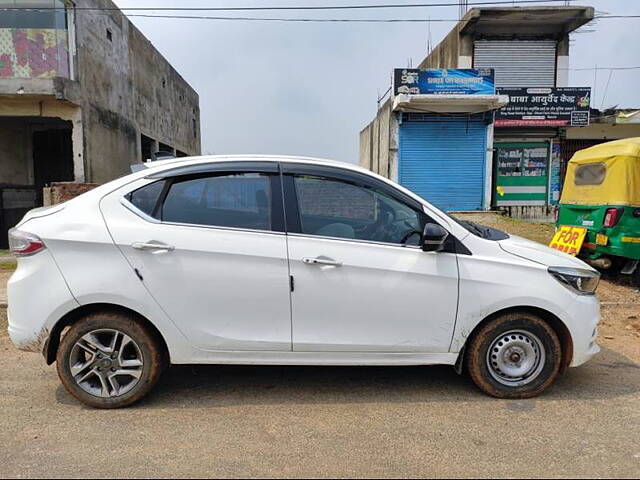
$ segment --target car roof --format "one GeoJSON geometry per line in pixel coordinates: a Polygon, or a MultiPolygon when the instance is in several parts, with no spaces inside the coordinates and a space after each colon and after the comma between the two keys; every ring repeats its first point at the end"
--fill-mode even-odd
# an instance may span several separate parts
{"type": "Polygon", "coordinates": [[[152,169],[169,165],[176,166],[180,164],[194,164],[218,162],[229,161],[240,162],[245,161],[286,162],[293,163],[300,162],[321,165],[332,165],[349,168],[357,170],[364,170],[356,164],[321,158],[301,156],[254,154],[225,154],[223,155],[208,155],[184,157],[161,160],[144,163],[145,167],[152,169]]]}

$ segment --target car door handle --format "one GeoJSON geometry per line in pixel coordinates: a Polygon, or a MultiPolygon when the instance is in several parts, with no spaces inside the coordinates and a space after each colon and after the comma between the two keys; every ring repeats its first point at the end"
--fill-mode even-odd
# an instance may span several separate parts
{"type": "Polygon", "coordinates": [[[176,248],[174,246],[166,244],[159,242],[135,242],[131,244],[132,248],[139,250],[157,250],[172,251],[176,248]]]}
{"type": "Polygon", "coordinates": [[[339,267],[337,266],[342,266],[342,262],[336,261],[332,259],[328,258],[323,258],[319,257],[313,258],[309,257],[305,257],[301,259],[303,263],[313,265],[325,265],[334,266],[339,267]]]}

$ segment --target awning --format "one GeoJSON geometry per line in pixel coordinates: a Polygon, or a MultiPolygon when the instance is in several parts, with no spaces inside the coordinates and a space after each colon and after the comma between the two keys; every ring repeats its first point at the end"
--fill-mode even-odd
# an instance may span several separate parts
{"type": "Polygon", "coordinates": [[[393,111],[412,112],[443,113],[478,113],[495,110],[504,106],[509,102],[509,95],[451,95],[417,94],[402,94],[395,96],[393,103],[393,111]]]}

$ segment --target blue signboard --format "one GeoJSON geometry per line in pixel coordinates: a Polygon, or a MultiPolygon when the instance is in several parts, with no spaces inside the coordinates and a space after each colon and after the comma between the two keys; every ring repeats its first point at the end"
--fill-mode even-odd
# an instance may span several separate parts
{"type": "Polygon", "coordinates": [[[405,69],[394,69],[394,94],[438,94],[443,95],[447,94],[464,95],[495,95],[494,74],[493,69],[405,69]]]}

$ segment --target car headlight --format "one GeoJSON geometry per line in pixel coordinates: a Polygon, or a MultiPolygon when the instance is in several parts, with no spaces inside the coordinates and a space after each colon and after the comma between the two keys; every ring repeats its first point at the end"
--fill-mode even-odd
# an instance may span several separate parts
{"type": "Polygon", "coordinates": [[[581,295],[593,295],[598,285],[600,278],[600,274],[594,271],[585,269],[565,267],[549,267],[548,272],[557,280],[565,286],[575,292],[581,295]]]}

